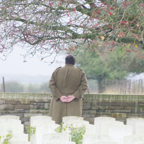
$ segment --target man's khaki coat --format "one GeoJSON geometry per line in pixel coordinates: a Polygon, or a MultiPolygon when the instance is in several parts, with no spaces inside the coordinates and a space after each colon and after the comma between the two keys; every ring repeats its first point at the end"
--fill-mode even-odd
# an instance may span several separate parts
{"type": "Polygon", "coordinates": [[[63,67],[57,68],[53,73],[49,83],[49,87],[51,91],[52,95],[52,98],[50,108],[49,116],[51,116],[53,120],[55,120],[57,124],[60,124],[62,121],[62,117],[67,116],[82,116],[82,104],[83,100],[82,96],[87,89],[87,80],[84,72],[80,69],[71,64],[67,64],[63,67]],[[65,103],[61,102],[60,97],[63,96],[70,96],[68,95],[72,95],[76,97],[74,100],[68,103],[65,103]]]}

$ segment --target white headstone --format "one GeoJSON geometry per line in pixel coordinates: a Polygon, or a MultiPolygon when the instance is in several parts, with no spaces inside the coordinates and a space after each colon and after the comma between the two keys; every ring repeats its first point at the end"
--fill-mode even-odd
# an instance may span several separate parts
{"type": "Polygon", "coordinates": [[[106,135],[94,134],[86,134],[88,135],[84,135],[83,138],[83,144],[89,144],[97,142],[110,141],[110,136],[106,135]]]}
{"type": "MultiPolygon", "coordinates": [[[[23,141],[28,142],[28,134],[23,134],[25,133],[21,134],[23,133],[13,133],[12,131],[12,139],[11,137],[10,142],[17,141],[18,142],[22,142],[23,141]]],[[[0,135],[3,137],[1,139],[2,143],[6,137],[8,133],[4,133],[0,135]]]]}
{"type": "Polygon", "coordinates": [[[12,119],[6,118],[2,118],[1,120],[0,118],[0,123],[10,123],[21,124],[21,121],[17,119],[12,119]]]}
{"type": "Polygon", "coordinates": [[[73,116],[65,116],[67,117],[63,117],[62,120],[64,123],[67,123],[67,121],[72,120],[83,120],[83,117],[73,116]]]}
{"type": "Polygon", "coordinates": [[[31,120],[40,119],[48,119],[52,120],[52,117],[48,116],[40,115],[36,116],[31,116],[30,118],[31,120]]]}
{"type": "Polygon", "coordinates": [[[46,144],[50,141],[69,141],[70,140],[70,136],[67,134],[55,133],[51,134],[53,133],[49,134],[47,134],[43,135],[42,142],[42,144],[46,144]]]}
{"type": "Polygon", "coordinates": [[[44,119],[36,119],[38,120],[33,120],[33,123],[32,121],[30,125],[33,127],[36,127],[41,125],[42,124],[55,124],[55,121],[44,119]]]}
{"type": "Polygon", "coordinates": [[[86,124],[88,125],[85,125],[86,130],[85,134],[92,134],[96,133],[96,131],[95,126],[91,124],[86,124]]]}
{"type": "Polygon", "coordinates": [[[8,131],[12,131],[14,133],[24,133],[24,125],[23,124],[9,123],[0,123],[0,136],[2,132],[3,133],[8,133],[8,131]]]}
{"type": "Polygon", "coordinates": [[[104,122],[102,122],[101,125],[101,134],[108,135],[109,135],[109,130],[111,127],[124,125],[123,122],[117,121],[107,121],[109,122],[106,121],[104,122]]]}
{"type": "Polygon", "coordinates": [[[0,144],[2,144],[1,135],[0,137],[0,144]]]}
{"type": "Polygon", "coordinates": [[[42,144],[42,135],[46,134],[55,133],[57,132],[55,131],[56,129],[59,125],[58,124],[48,123],[40,123],[42,124],[38,123],[40,124],[36,126],[36,132],[34,136],[33,134],[32,140],[33,144],[42,144]]]}
{"type": "MultiPolygon", "coordinates": [[[[38,124],[36,123],[40,123],[43,122],[41,123],[48,121],[52,121],[52,118],[49,116],[31,116],[30,119],[30,125],[32,126],[38,124]]],[[[53,122],[54,122],[54,121],[53,120],[53,122]]]]}
{"type": "Polygon", "coordinates": [[[131,125],[133,130],[133,134],[137,133],[136,132],[135,130],[136,128],[136,123],[143,122],[144,122],[144,119],[142,118],[127,118],[126,120],[126,124],[129,125],[131,125]]]}
{"type": "Polygon", "coordinates": [[[141,134],[140,135],[144,133],[144,122],[136,122],[135,125],[135,134],[139,134],[137,135],[141,134]]]}
{"type": "Polygon", "coordinates": [[[45,144],[77,144],[75,142],[69,141],[50,141],[45,144]]]}
{"type": "Polygon", "coordinates": [[[67,125],[76,124],[81,124],[82,125],[89,124],[89,121],[81,120],[69,120],[65,123],[63,123],[67,125]]]}
{"type": "Polygon", "coordinates": [[[102,122],[115,121],[115,118],[109,117],[97,117],[95,118],[94,119],[94,124],[96,129],[96,133],[101,133],[101,130],[102,122]]]}
{"type": "Polygon", "coordinates": [[[125,136],[124,139],[124,144],[137,144],[144,143],[144,134],[142,135],[135,135],[125,136]]]}
{"type": "Polygon", "coordinates": [[[13,141],[9,143],[12,144],[31,144],[31,142],[25,141],[19,142],[21,141],[13,141]]]}
{"type": "Polygon", "coordinates": [[[93,143],[90,144],[118,144],[120,143],[112,142],[97,142],[93,143]]]}
{"type": "Polygon", "coordinates": [[[7,119],[5,118],[10,119],[18,119],[19,120],[20,119],[19,116],[9,115],[2,115],[1,114],[0,119],[7,119]]]}
{"type": "Polygon", "coordinates": [[[10,141],[28,141],[28,134],[23,134],[25,133],[21,134],[19,133],[16,133],[12,134],[12,137],[10,141]]]}
{"type": "Polygon", "coordinates": [[[124,144],[124,136],[132,135],[132,126],[128,125],[120,125],[122,126],[118,125],[120,126],[115,126],[110,128],[109,130],[109,134],[111,138],[111,141],[116,142],[122,144],[124,144]]]}

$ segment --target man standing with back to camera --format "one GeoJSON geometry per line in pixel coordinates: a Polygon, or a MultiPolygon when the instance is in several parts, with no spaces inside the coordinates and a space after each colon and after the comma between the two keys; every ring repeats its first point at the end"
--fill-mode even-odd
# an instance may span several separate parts
{"type": "Polygon", "coordinates": [[[62,120],[62,117],[67,116],[82,116],[82,105],[83,101],[82,96],[87,89],[87,80],[84,72],[80,69],[74,66],[75,64],[75,59],[72,55],[68,55],[65,59],[65,65],[66,66],[57,68],[53,73],[51,78],[49,82],[49,87],[51,91],[52,95],[52,98],[50,108],[49,116],[53,117],[52,118],[57,124],[61,124],[62,120]]]}

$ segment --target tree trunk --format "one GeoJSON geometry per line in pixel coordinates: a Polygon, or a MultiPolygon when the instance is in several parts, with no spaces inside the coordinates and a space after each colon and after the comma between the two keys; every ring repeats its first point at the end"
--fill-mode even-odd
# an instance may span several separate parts
{"type": "Polygon", "coordinates": [[[105,90],[105,86],[103,82],[104,79],[100,78],[97,80],[98,84],[98,93],[103,93],[105,90]]]}

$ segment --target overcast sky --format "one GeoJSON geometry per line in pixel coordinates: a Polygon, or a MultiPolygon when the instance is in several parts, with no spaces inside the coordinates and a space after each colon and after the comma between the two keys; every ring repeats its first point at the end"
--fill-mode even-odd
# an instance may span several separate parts
{"type": "MultiPolygon", "coordinates": [[[[10,54],[6,60],[7,61],[0,60],[0,74],[18,74],[35,75],[51,75],[52,72],[58,67],[64,65],[64,56],[58,56],[57,58],[58,62],[53,63],[55,64],[50,65],[41,61],[35,56],[32,58],[27,58],[27,62],[24,62],[24,60],[21,54],[24,54],[22,49],[15,48],[13,52],[10,54]]],[[[53,57],[50,57],[49,60],[50,63],[53,59],[53,57]]]]}
{"type": "MultiPolygon", "coordinates": [[[[66,65],[65,64],[65,59],[64,61],[65,56],[59,56],[55,59],[59,62],[55,62],[54,64],[50,65],[41,61],[35,56],[32,58],[27,58],[27,62],[24,62],[24,60],[22,56],[20,55],[25,53],[22,49],[16,48],[15,48],[13,52],[9,55],[6,61],[4,61],[0,60],[0,83],[2,83],[2,77],[5,77],[5,80],[8,81],[16,81],[22,83],[28,84],[29,83],[43,83],[48,81],[51,76],[52,73],[57,67],[66,65]]],[[[141,74],[134,77],[133,76],[128,78],[132,79],[142,79],[144,78],[144,74],[141,74]]],[[[53,61],[53,57],[49,57],[49,62],[53,61]]]]}
{"type": "MultiPolygon", "coordinates": [[[[10,80],[14,80],[18,81],[18,79],[22,79],[22,76],[20,75],[27,76],[32,76],[36,77],[40,79],[40,76],[45,76],[50,77],[52,73],[56,68],[60,66],[64,66],[64,57],[66,56],[59,56],[56,58],[58,61],[51,65],[48,64],[41,61],[35,56],[32,58],[27,58],[27,62],[24,62],[24,60],[21,54],[23,54],[25,53],[24,50],[17,48],[15,48],[11,54],[8,57],[5,61],[0,60],[0,77],[6,77],[4,78],[10,80]],[[12,78],[13,74],[15,78],[12,78]],[[16,77],[17,75],[17,79],[16,77]]],[[[53,57],[50,57],[49,60],[50,63],[53,59],[53,57]]],[[[28,81],[31,83],[32,80],[28,81]]],[[[23,84],[23,80],[19,82],[22,82],[23,84]]]]}

